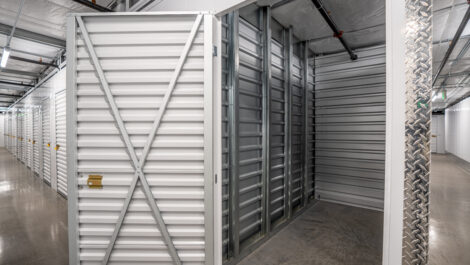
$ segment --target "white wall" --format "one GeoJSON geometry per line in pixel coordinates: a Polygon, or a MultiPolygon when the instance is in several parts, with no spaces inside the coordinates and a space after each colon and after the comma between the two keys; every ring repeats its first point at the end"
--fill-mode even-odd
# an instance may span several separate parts
{"type": "Polygon", "coordinates": [[[431,151],[434,153],[445,153],[445,116],[443,115],[432,115],[431,130],[432,137],[431,140],[431,151]]]}
{"type": "Polygon", "coordinates": [[[4,140],[5,138],[4,133],[5,135],[4,124],[4,116],[5,118],[4,114],[0,114],[0,147],[4,147],[5,145],[4,140]]]}
{"type": "Polygon", "coordinates": [[[470,162],[470,98],[467,98],[459,103],[447,109],[445,113],[445,150],[469,162],[470,162]]]}

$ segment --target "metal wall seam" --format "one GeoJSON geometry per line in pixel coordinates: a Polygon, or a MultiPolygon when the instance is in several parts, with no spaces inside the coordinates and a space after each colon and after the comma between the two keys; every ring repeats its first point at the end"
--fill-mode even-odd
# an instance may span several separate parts
{"type": "Polygon", "coordinates": [[[263,48],[263,86],[262,90],[263,96],[262,108],[263,122],[263,174],[263,185],[264,203],[262,204],[263,210],[263,221],[262,228],[263,234],[269,233],[271,229],[271,220],[270,216],[271,210],[270,204],[271,204],[270,196],[271,188],[270,189],[271,156],[271,82],[271,10],[269,6],[262,8],[262,19],[263,31],[262,29],[263,36],[262,40],[263,48]]]}
{"type": "Polygon", "coordinates": [[[291,117],[292,111],[292,79],[293,57],[293,30],[290,26],[287,31],[287,40],[286,44],[287,48],[287,64],[286,71],[287,79],[286,98],[286,122],[287,128],[286,133],[286,137],[288,141],[287,146],[287,150],[286,154],[288,159],[287,160],[286,174],[287,180],[287,213],[288,213],[287,217],[291,219],[292,213],[292,121],[291,117]]]}
{"type": "Polygon", "coordinates": [[[309,117],[308,113],[311,106],[310,105],[308,84],[309,70],[309,65],[308,61],[309,53],[309,42],[305,41],[303,44],[303,85],[304,89],[303,94],[303,111],[304,115],[303,124],[304,128],[303,137],[303,176],[304,180],[303,187],[303,206],[305,207],[308,202],[309,198],[308,190],[309,170],[309,141],[310,129],[309,117]]]}
{"type": "MultiPolygon", "coordinates": [[[[215,180],[214,161],[214,137],[221,137],[214,132],[214,108],[213,103],[215,99],[215,89],[221,89],[214,82],[214,48],[215,46],[213,33],[214,31],[214,19],[212,15],[206,14],[203,16],[204,38],[204,105],[203,104],[204,112],[204,168],[204,204],[205,208],[204,215],[205,239],[205,264],[210,265],[215,265],[214,254],[214,209],[215,205],[213,201],[214,199],[214,184],[215,180]]],[[[216,110],[220,110],[218,107],[216,110]]]]}
{"type": "MultiPolygon", "coordinates": [[[[80,264],[79,239],[79,229],[76,229],[79,223],[78,204],[78,181],[77,158],[78,154],[77,137],[77,90],[76,77],[77,71],[76,67],[77,49],[77,22],[75,16],[67,16],[67,35],[66,50],[67,54],[66,85],[66,126],[68,129],[66,133],[67,148],[66,152],[67,156],[67,171],[68,215],[68,227],[69,265],[80,264]]],[[[50,147],[45,149],[50,151],[50,147]]]]}
{"type": "Polygon", "coordinates": [[[239,155],[239,75],[239,34],[239,15],[238,11],[235,11],[229,15],[229,22],[231,25],[231,40],[229,43],[229,61],[233,67],[232,71],[230,101],[229,115],[230,119],[230,139],[231,159],[230,182],[230,191],[231,227],[230,240],[233,245],[231,247],[233,252],[233,256],[236,257],[240,254],[239,223],[239,166],[240,162],[239,155]]]}

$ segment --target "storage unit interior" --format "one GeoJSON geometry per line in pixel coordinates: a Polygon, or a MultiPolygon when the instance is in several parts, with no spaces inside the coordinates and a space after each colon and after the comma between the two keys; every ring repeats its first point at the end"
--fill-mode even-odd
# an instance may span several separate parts
{"type": "MultiPolygon", "coordinates": [[[[383,207],[384,187],[385,105],[385,48],[383,44],[384,1],[375,1],[366,8],[362,5],[350,6],[352,16],[341,24],[350,24],[352,29],[345,29],[359,58],[353,61],[310,1],[288,1],[283,5],[266,7],[261,1],[229,13],[221,18],[221,48],[216,51],[222,58],[222,121],[222,252],[224,263],[231,264],[238,262],[318,202],[325,201],[374,210],[379,216],[383,207]],[[374,27],[365,33],[354,31],[366,25],[374,27]],[[373,13],[367,23],[358,18],[367,17],[366,13],[373,13]],[[368,34],[367,42],[362,39],[368,34]]],[[[7,148],[58,192],[66,198],[68,185],[66,155],[66,138],[65,69],[55,71],[47,81],[22,101],[7,111],[6,126],[7,148]]],[[[89,126],[80,132],[81,141],[80,158],[91,165],[109,163],[114,165],[125,160],[125,151],[114,131],[112,141],[103,132],[113,129],[111,117],[101,113],[106,106],[94,76],[92,64],[81,64],[79,71],[86,72],[85,85],[89,87],[81,92],[79,124],[89,126]]],[[[102,228],[106,226],[106,238],[113,219],[118,216],[119,209],[106,210],[111,217],[103,224],[92,215],[100,213],[101,201],[122,202],[123,183],[112,177],[104,186],[121,190],[102,199],[95,190],[81,194],[81,200],[87,201],[90,215],[82,219],[91,238],[102,228]]],[[[136,119],[138,113],[153,108],[152,101],[163,96],[162,91],[154,92],[145,88],[117,95],[127,123],[150,125],[152,112],[136,119]]],[[[102,258],[92,244],[104,245],[96,238],[81,246],[89,247],[84,256],[94,262],[102,258]]],[[[144,64],[133,65],[118,64],[105,65],[115,71],[124,71],[131,66],[147,74],[144,64]]],[[[182,242],[177,247],[198,255],[204,254],[200,247],[182,242]]],[[[341,3],[330,3],[327,7],[332,13],[343,12],[341,3]]],[[[185,120],[173,112],[165,121],[174,124],[185,120]]],[[[174,140],[164,144],[166,149],[173,148],[180,153],[183,149],[174,140]]],[[[199,90],[194,89],[191,105],[200,107],[199,90]]],[[[175,201],[185,203],[192,196],[201,200],[198,192],[186,196],[186,201],[173,194],[175,201]]],[[[80,43],[80,60],[87,60],[82,39],[80,43]]],[[[84,174],[78,184],[78,189],[87,189],[84,174]]],[[[150,158],[159,163],[163,159],[157,152],[150,158]]],[[[166,129],[166,137],[178,130],[170,126],[166,129]]],[[[126,221],[138,226],[134,213],[126,221]]],[[[138,138],[139,153],[143,150],[144,140],[138,138]]],[[[199,112],[186,119],[203,119],[199,112]]],[[[192,126],[200,126],[201,120],[191,120],[192,126]]],[[[138,215],[150,215],[150,210],[144,209],[138,215]]],[[[198,232],[195,238],[200,241],[205,237],[198,232]]],[[[174,228],[182,225],[176,216],[174,228]]],[[[137,248],[123,254],[132,256],[133,251],[142,250],[137,248]]],[[[131,80],[145,87],[144,83],[135,78],[131,80]]],[[[144,240],[132,243],[141,248],[144,240]]],[[[141,136],[142,132],[136,127],[133,132],[141,136]]],[[[112,172],[116,176],[126,175],[122,172],[112,172]]],[[[173,186],[171,192],[178,192],[179,187],[173,186]]],[[[201,39],[197,39],[198,48],[202,47],[201,39]]],[[[178,211],[167,207],[164,212],[178,211]]],[[[177,106],[182,113],[183,103],[177,106]]],[[[155,57],[170,55],[159,53],[155,57]]],[[[199,61],[190,67],[200,66],[199,61]]],[[[109,60],[116,59],[109,53],[109,60]]],[[[200,202],[193,202],[188,209],[200,202]]],[[[202,228],[198,222],[194,227],[202,228]]],[[[202,69],[190,69],[196,72],[202,69]]]]}
{"type": "MultiPolygon", "coordinates": [[[[284,5],[265,7],[260,2],[239,9],[223,17],[222,24],[222,50],[223,166],[223,256],[226,264],[233,264],[253,251],[317,202],[325,201],[374,210],[381,217],[383,208],[384,192],[385,138],[385,53],[384,36],[377,32],[372,32],[368,43],[353,42],[358,59],[352,60],[351,55],[336,45],[340,43],[336,38],[313,38],[309,33],[330,30],[309,1],[288,1],[284,5]]],[[[385,20],[382,1],[377,1],[361,12],[358,7],[353,7],[352,14],[366,16],[366,12],[377,11],[371,23],[379,29],[385,20]]],[[[328,7],[333,12],[341,8],[331,3],[328,7]]],[[[350,22],[358,23],[357,17],[351,17],[350,22]]],[[[316,226],[315,222],[307,223],[303,226],[316,226]]],[[[354,32],[350,35],[360,36],[361,32],[354,32]]]]}

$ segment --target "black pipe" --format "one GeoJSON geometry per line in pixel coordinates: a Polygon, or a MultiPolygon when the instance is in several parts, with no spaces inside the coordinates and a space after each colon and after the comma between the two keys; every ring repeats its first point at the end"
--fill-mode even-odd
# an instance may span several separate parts
{"type": "Polygon", "coordinates": [[[88,7],[96,10],[102,12],[113,12],[113,10],[107,8],[93,3],[93,2],[86,0],[72,0],[75,2],[79,3],[88,7]]]}
{"type": "Polygon", "coordinates": [[[5,84],[17,86],[30,87],[34,87],[34,85],[28,84],[19,83],[15,82],[0,80],[0,84],[5,84]]]}
{"type": "Polygon", "coordinates": [[[465,15],[460,24],[458,29],[457,30],[443,59],[433,79],[432,86],[436,83],[437,79],[442,71],[458,41],[459,40],[462,33],[465,28],[470,17],[470,6],[469,6],[466,11],[465,15]]]}
{"type": "Polygon", "coordinates": [[[352,50],[342,36],[343,32],[339,30],[338,29],[336,25],[325,9],[324,10],[323,3],[319,0],[312,0],[312,2],[318,10],[332,30],[334,32],[334,36],[338,38],[343,46],[349,54],[351,59],[352,60],[356,60],[358,57],[352,50]]]}
{"type": "MultiPolygon", "coordinates": [[[[58,65],[51,63],[42,62],[25,58],[20,57],[16,56],[10,56],[8,57],[12,60],[15,60],[24,62],[36,64],[43,65],[47,66],[58,67],[58,65]]],[[[1,52],[0,55],[1,56],[2,56],[1,52]]]]}

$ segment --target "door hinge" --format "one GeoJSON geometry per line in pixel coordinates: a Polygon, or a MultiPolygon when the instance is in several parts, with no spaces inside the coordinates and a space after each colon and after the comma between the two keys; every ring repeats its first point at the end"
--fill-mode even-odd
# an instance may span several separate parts
{"type": "Polygon", "coordinates": [[[214,45],[213,48],[213,56],[216,57],[217,55],[217,46],[214,45]]]}
{"type": "Polygon", "coordinates": [[[216,173],[215,176],[215,184],[217,184],[218,178],[216,173]]]}

